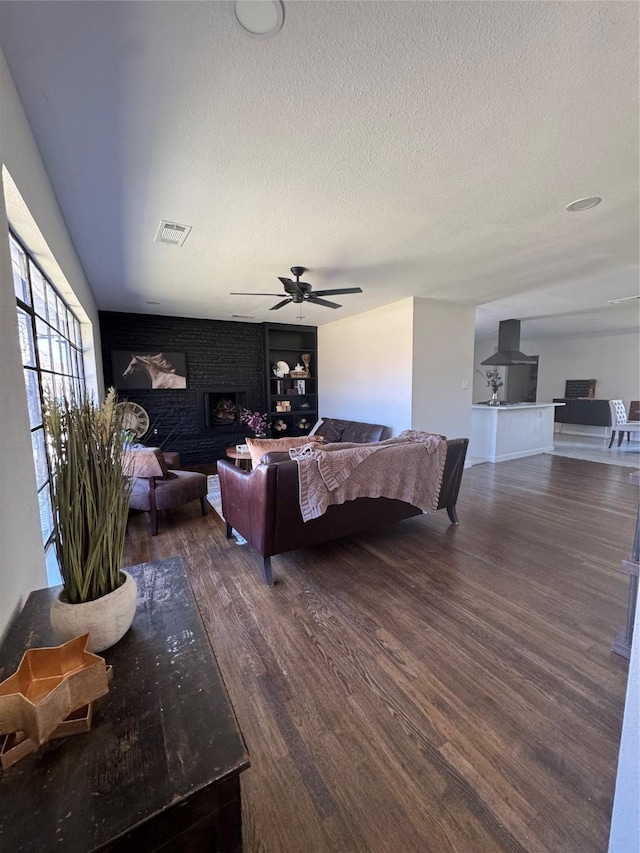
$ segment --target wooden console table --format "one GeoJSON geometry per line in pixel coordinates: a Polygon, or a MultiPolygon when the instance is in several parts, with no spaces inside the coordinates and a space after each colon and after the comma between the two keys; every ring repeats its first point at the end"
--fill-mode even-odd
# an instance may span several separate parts
{"type": "MultiPolygon", "coordinates": [[[[66,853],[122,851],[174,853],[178,851],[232,853],[242,850],[241,827],[240,773],[249,766],[248,755],[179,556],[127,569],[139,583],[138,607],[132,628],[117,645],[102,654],[114,670],[109,693],[95,703],[91,732],[53,741],[4,772],[0,771],[0,847],[20,853],[56,850],[66,853]]],[[[14,672],[26,648],[57,644],[49,623],[49,604],[59,588],[33,591],[0,652],[0,681],[14,672]]]]}

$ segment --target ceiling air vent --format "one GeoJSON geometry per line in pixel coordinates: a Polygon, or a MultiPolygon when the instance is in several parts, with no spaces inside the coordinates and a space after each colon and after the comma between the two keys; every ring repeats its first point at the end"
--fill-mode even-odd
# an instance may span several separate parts
{"type": "Polygon", "coordinates": [[[191,230],[192,226],[183,225],[170,221],[162,220],[157,231],[154,241],[178,246],[182,246],[191,230]]]}

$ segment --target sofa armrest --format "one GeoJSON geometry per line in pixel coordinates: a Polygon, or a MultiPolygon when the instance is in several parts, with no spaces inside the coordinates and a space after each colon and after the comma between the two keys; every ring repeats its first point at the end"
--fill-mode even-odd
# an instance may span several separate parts
{"type": "Polygon", "coordinates": [[[269,556],[273,554],[274,523],[276,510],[276,471],[274,466],[260,465],[249,473],[225,460],[218,460],[217,467],[219,477],[223,515],[228,527],[236,529],[251,545],[254,549],[264,556],[269,556]]]}

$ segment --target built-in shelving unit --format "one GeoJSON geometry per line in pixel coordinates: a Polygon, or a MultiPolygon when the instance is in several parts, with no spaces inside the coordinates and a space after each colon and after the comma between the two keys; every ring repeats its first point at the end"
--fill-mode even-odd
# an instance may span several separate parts
{"type": "Polygon", "coordinates": [[[271,424],[270,432],[273,437],[298,436],[309,432],[318,418],[317,373],[317,327],[265,323],[266,371],[266,396],[267,410],[271,424]],[[308,356],[308,375],[301,377],[288,375],[298,365],[305,367],[303,356],[308,356]],[[279,363],[286,364],[290,371],[284,376],[276,376],[275,369],[279,363]],[[287,403],[291,409],[285,410],[287,403]]]}

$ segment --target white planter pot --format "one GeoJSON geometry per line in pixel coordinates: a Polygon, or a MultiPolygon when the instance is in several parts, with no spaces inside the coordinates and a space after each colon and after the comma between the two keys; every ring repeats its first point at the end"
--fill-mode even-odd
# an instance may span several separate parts
{"type": "Polygon", "coordinates": [[[64,590],[53,600],[50,614],[53,630],[60,641],[64,642],[85,633],[89,633],[88,651],[99,652],[112,646],[122,638],[131,625],[135,614],[137,601],[137,585],[133,577],[125,571],[126,580],[118,589],[98,599],[84,603],[70,604],[64,599],[64,590]]]}

